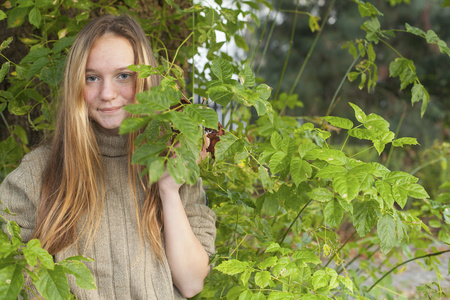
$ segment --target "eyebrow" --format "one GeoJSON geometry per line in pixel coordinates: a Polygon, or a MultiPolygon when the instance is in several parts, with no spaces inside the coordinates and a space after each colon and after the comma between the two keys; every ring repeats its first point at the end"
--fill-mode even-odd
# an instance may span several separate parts
{"type": "MultiPolygon", "coordinates": [[[[112,71],[116,72],[127,71],[135,73],[127,68],[128,67],[124,67],[122,68],[118,68],[112,71]]],[[[94,72],[94,73],[98,70],[92,69],[85,69],[86,74],[87,73],[90,72],[94,72]]]]}

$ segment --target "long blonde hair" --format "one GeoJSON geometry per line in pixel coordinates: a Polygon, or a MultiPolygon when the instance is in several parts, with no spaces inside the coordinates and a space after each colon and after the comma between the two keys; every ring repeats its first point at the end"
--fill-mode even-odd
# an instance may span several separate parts
{"type": "MultiPolygon", "coordinates": [[[[133,49],[136,64],[156,65],[153,53],[144,32],[138,23],[130,17],[106,15],[93,20],[80,31],[72,46],[67,59],[60,106],[59,106],[56,126],[51,146],[51,152],[43,174],[43,181],[37,217],[37,223],[33,236],[41,241],[42,245],[49,253],[54,254],[75,243],[79,237],[87,234],[88,245],[95,236],[100,221],[104,197],[104,190],[102,176],[102,160],[83,96],[85,84],[85,68],[90,50],[95,42],[105,34],[112,34],[128,39],[133,49]],[[77,223],[82,215],[87,215],[87,221],[80,233],[76,231],[77,223]]],[[[162,240],[162,208],[155,184],[149,185],[148,177],[141,180],[137,179],[139,172],[138,167],[131,165],[131,156],[134,150],[134,143],[137,133],[129,134],[129,181],[133,189],[140,237],[144,236],[149,241],[157,257],[161,258],[163,253],[162,240]],[[142,184],[146,196],[142,207],[138,206],[136,184],[142,184]]],[[[160,84],[160,78],[156,75],[144,79],[136,77],[136,93],[143,91],[160,84]]]]}

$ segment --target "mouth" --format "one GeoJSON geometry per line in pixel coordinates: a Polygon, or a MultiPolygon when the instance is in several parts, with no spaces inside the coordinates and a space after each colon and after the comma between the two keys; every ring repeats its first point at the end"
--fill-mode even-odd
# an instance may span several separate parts
{"type": "Polygon", "coordinates": [[[118,111],[123,107],[119,106],[116,106],[116,107],[100,108],[97,110],[100,111],[102,113],[106,114],[110,114],[114,113],[118,111]]]}

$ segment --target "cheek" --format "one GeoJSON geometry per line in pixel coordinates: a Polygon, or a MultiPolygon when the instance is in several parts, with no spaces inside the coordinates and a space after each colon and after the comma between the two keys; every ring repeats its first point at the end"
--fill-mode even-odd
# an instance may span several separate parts
{"type": "Polygon", "coordinates": [[[85,88],[83,93],[84,101],[89,105],[91,105],[93,102],[95,98],[95,91],[89,88],[85,88]]]}
{"type": "Polygon", "coordinates": [[[135,87],[133,86],[126,86],[121,89],[121,94],[123,98],[128,102],[126,103],[134,103],[135,101],[135,87]]]}

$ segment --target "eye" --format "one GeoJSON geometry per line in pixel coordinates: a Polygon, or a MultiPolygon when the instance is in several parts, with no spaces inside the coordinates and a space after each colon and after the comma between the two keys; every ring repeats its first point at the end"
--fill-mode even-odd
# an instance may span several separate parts
{"type": "Polygon", "coordinates": [[[122,80],[126,80],[131,78],[132,76],[131,74],[127,73],[122,73],[118,75],[118,78],[122,80]]]}
{"type": "Polygon", "coordinates": [[[98,77],[91,75],[87,76],[86,77],[86,82],[94,82],[98,80],[98,77]]]}

